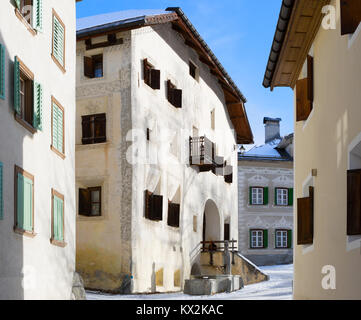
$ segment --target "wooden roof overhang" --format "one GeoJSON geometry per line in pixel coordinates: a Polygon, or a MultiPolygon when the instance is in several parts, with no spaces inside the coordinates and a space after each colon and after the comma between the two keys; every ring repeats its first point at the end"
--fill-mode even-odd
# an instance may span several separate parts
{"type": "Polygon", "coordinates": [[[205,42],[198,33],[180,8],[166,8],[171,13],[147,17],[141,20],[127,24],[120,24],[122,25],[113,24],[91,30],[82,30],[77,32],[77,41],[88,40],[95,36],[99,36],[122,31],[135,29],[158,24],[171,23],[173,29],[179,33],[184,38],[185,44],[195,50],[199,57],[200,61],[208,66],[212,75],[216,77],[224,93],[226,103],[229,115],[236,132],[238,144],[253,144],[253,136],[244,105],[247,101],[223,67],[205,42]]]}
{"type": "Polygon", "coordinates": [[[281,11],[267,67],[263,84],[266,88],[270,87],[272,91],[276,87],[289,87],[294,88],[307,56],[323,19],[322,9],[325,5],[329,4],[330,0],[283,0],[281,11]]]}

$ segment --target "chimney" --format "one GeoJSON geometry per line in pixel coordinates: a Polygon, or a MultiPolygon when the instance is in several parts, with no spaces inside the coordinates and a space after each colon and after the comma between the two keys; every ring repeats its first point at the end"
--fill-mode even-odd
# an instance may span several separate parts
{"type": "Polygon", "coordinates": [[[269,143],[271,141],[275,139],[280,139],[280,123],[281,119],[279,118],[271,118],[265,117],[263,121],[263,122],[265,125],[265,143],[269,143]]]}

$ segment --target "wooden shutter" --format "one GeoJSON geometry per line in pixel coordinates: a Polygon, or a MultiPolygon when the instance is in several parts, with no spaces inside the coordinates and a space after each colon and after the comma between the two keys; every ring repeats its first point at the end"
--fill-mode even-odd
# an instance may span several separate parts
{"type": "Polygon", "coordinates": [[[289,188],[288,191],[288,206],[293,206],[293,188],[289,188]]]}
{"type": "Polygon", "coordinates": [[[23,223],[24,225],[24,178],[22,174],[18,173],[17,178],[17,196],[16,203],[17,207],[16,214],[17,214],[16,219],[16,227],[22,230],[24,230],[23,223]]]}
{"type": "Polygon", "coordinates": [[[3,218],[4,212],[3,193],[3,165],[0,161],[0,220],[4,219],[3,218]]]}
{"type": "Polygon", "coordinates": [[[33,127],[39,130],[42,130],[42,122],[43,114],[42,110],[43,104],[43,92],[42,85],[36,82],[34,82],[33,91],[33,100],[34,98],[33,107],[33,127]]]}
{"type": "Polygon", "coordinates": [[[252,187],[249,187],[249,204],[252,205],[253,203],[252,191],[252,187]]]}
{"type": "Polygon", "coordinates": [[[152,89],[159,90],[160,88],[160,70],[152,69],[150,71],[151,82],[150,85],[152,89]]]}
{"type": "Polygon", "coordinates": [[[20,89],[20,64],[17,57],[15,57],[14,64],[14,109],[17,114],[20,114],[21,112],[21,108],[20,89]]]}
{"type": "Polygon", "coordinates": [[[31,232],[33,231],[33,181],[27,177],[23,177],[23,197],[24,195],[23,201],[24,199],[23,208],[23,230],[25,230],[31,232]]]}
{"type": "Polygon", "coordinates": [[[361,1],[359,0],[340,0],[341,8],[341,35],[350,34],[354,33],[356,30],[358,26],[361,21],[361,1]]]}
{"type": "Polygon", "coordinates": [[[163,196],[157,195],[152,195],[152,213],[151,220],[157,221],[161,221],[163,217],[162,215],[163,207],[163,196]]]}
{"type": "Polygon", "coordinates": [[[91,131],[91,123],[92,119],[91,116],[82,116],[82,144],[87,144],[91,143],[92,132],[91,131]]]}
{"type": "Polygon", "coordinates": [[[3,45],[1,43],[0,45],[0,99],[5,99],[5,49],[3,45]]]}
{"type": "Polygon", "coordinates": [[[269,196],[268,198],[269,193],[269,189],[270,188],[266,187],[264,188],[263,189],[263,203],[264,205],[268,205],[269,201],[269,196]]]}
{"type": "Polygon", "coordinates": [[[64,210],[64,205],[63,200],[59,198],[56,196],[54,196],[53,201],[53,236],[55,240],[60,241],[64,241],[64,222],[63,218],[64,210]]]}
{"type": "Polygon", "coordinates": [[[106,114],[98,114],[100,115],[96,115],[94,121],[94,137],[95,143],[99,143],[106,142],[106,114]]]}
{"type": "Polygon", "coordinates": [[[170,80],[168,80],[167,83],[167,98],[170,103],[173,104],[174,99],[173,96],[173,90],[174,86],[172,84],[170,80]]]}
{"type": "Polygon", "coordinates": [[[347,172],[347,235],[361,235],[361,170],[351,170],[347,172]]]}
{"type": "Polygon", "coordinates": [[[182,90],[178,89],[172,89],[173,101],[173,105],[177,108],[182,108],[182,90]]]}
{"type": "Polygon", "coordinates": [[[91,214],[91,194],[89,190],[87,189],[79,189],[79,215],[90,216],[91,214]]]}
{"type": "Polygon", "coordinates": [[[225,223],[224,226],[224,239],[225,241],[229,241],[230,239],[230,225],[229,223],[225,223]]]}
{"type": "Polygon", "coordinates": [[[144,78],[144,82],[148,85],[150,85],[151,76],[150,72],[151,68],[149,64],[147,59],[144,59],[143,62],[144,78]]]}
{"type": "Polygon", "coordinates": [[[233,181],[233,167],[231,166],[227,166],[225,167],[225,171],[226,173],[230,172],[230,173],[224,176],[224,179],[226,183],[232,183],[233,181]]]}
{"type": "Polygon", "coordinates": [[[292,248],[292,241],[293,243],[292,234],[292,230],[288,230],[287,233],[287,248],[292,248]]]}
{"type": "Polygon", "coordinates": [[[302,121],[307,120],[308,117],[312,109],[312,104],[308,97],[309,97],[308,88],[309,79],[307,78],[303,79],[296,82],[296,105],[297,121],[302,121]]]}
{"type": "Polygon", "coordinates": [[[309,187],[309,197],[297,199],[297,241],[298,245],[311,244],[313,243],[313,235],[314,229],[313,231],[314,199],[314,191],[313,187],[309,187]]]}
{"type": "Polygon", "coordinates": [[[312,56],[308,55],[307,60],[307,81],[308,79],[307,88],[308,100],[310,101],[311,105],[311,110],[314,99],[314,59],[312,56]]]}
{"type": "Polygon", "coordinates": [[[36,30],[41,32],[43,28],[43,19],[42,15],[43,7],[43,0],[33,0],[33,28],[36,30]]]}
{"type": "Polygon", "coordinates": [[[90,57],[84,56],[84,76],[88,77],[89,78],[93,78],[95,77],[94,68],[94,61],[92,57],[90,57]]]}
{"type": "Polygon", "coordinates": [[[145,218],[150,219],[152,215],[152,204],[151,199],[152,193],[147,190],[145,192],[145,218]]]}
{"type": "Polygon", "coordinates": [[[268,230],[263,230],[263,248],[268,248],[268,230]]]}
{"type": "Polygon", "coordinates": [[[15,4],[18,10],[19,8],[20,10],[20,4],[21,0],[15,0],[15,4]]]}
{"type": "Polygon", "coordinates": [[[249,233],[249,248],[253,248],[252,243],[252,231],[250,228],[249,233]]]}
{"type": "Polygon", "coordinates": [[[60,65],[64,67],[64,54],[65,42],[64,44],[65,36],[65,31],[64,27],[55,15],[53,17],[53,54],[54,56],[60,64],[60,65]]]}
{"type": "Polygon", "coordinates": [[[63,113],[61,109],[54,103],[53,104],[53,112],[52,127],[53,147],[59,151],[59,152],[63,153],[63,113]]]}
{"type": "Polygon", "coordinates": [[[178,228],[179,227],[180,217],[180,205],[178,204],[173,203],[169,202],[168,205],[168,225],[174,227],[178,228]]]}

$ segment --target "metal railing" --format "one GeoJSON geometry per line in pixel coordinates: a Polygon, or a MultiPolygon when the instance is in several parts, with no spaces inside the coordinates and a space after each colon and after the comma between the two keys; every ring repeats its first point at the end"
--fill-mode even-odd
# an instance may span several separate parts
{"type": "Polygon", "coordinates": [[[201,242],[202,250],[203,253],[209,253],[210,255],[210,265],[214,266],[213,265],[213,254],[217,252],[225,252],[225,250],[229,250],[232,256],[232,263],[234,266],[235,262],[234,257],[237,252],[237,249],[235,245],[237,242],[237,240],[233,240],[213,241],[203,241],[201,242]]]}
{"type": "Polygon", "coordinates": [[[205,136],[201,136],[203,137],[190,137],[189,141],[190,153],[190,164],[193,165],[214,165],[215,155],[215,144],[205,136]]]}

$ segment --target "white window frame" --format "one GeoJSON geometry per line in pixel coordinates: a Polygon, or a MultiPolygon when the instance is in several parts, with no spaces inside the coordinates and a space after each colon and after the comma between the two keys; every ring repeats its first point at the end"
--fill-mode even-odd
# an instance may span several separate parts
{"type": "Polygon", "coordinates": [[[280,248],[284,249],[288,248],[288,231],[286,230],[276,230],[276,248],[280,248]]]}
{"type": "Polygon", "coordinates": [[[276,188],[276,201],[277,201],[276,205],[279,206],[288,206],[288,189],[286,188],[276,188]]]}
{"type": "Polygon", "coordinates": [[[258,249],[264,248],[264,238],[263,240],[264,235],[264,231],[262,230],[251,230],[251,248],[258,249]]]}
{"type": "Polygon", "coordinates": [[[251,188],[252,192],[252,205],[263,205],[264,203],[264,188],[258,187],[253,187],[251,188]]]}

